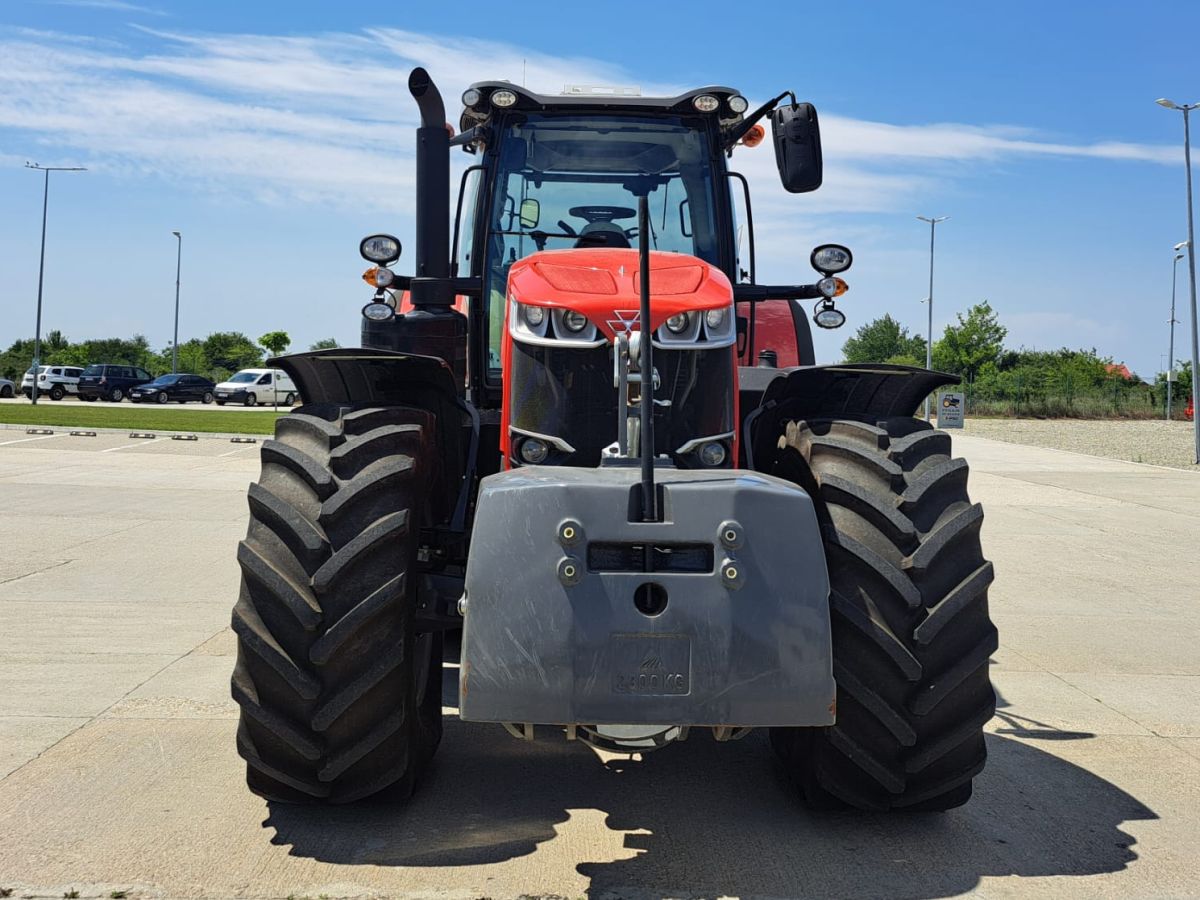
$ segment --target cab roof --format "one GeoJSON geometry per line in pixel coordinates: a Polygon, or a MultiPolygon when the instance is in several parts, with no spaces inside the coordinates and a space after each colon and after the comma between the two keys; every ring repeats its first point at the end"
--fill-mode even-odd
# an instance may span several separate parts
{"type": "Polygon", "coordinates": [[[558,95],[540,94],[506,81],[486,81],[473,83],[468,90],[479,91],[480,100],[472,106],[464,107],[460,122],[460,130],[465,131],[488,120],[496,109],[490,102],[491,95],[498,90],[512,91],[517,97],[516,103],[499,111],[514,110],[548,112],[570,111],[589,112],[608,112],[613,111],[667,114],[689,113],[716,116],[724,128],[741,120],[742,114],[733,112],[728,106],[729,98],[740,94],[735,88],[717,85],[696,88],[673,97],[647,97],[626,93],[575,92],[558,95]],[[711,113],[699,113],[693,106],[693,99],[706,93],[720,99],[720,109],[711,113]]]}

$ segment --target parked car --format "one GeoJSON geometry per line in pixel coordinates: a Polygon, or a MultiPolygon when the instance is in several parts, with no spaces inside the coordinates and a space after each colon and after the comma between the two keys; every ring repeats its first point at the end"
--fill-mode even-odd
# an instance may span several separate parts
{"type": "Polygon", "coordinates": [[[8,379],[0,378],[0,398],[12,398],[15,393],[15,386],[14,382],[8,379]]]}
{"type": "Polygon", "coordinates": [[[278,369],[242,369],[227,381],[217,384],[215,388],[215,398],[218,406],[231,402],[252,406],[260,404],[291,406],[298,396],[298,391],[290,376],[278,369]]]}
{"type": "Polygon", "coordinates": [[[127,365],[96,364],[85,367],[79,380],[78,389],[80,400],[93,401],[100,398],[113,402],[119,402],[134,388],[153,380],[152,376],[142,368],[127,365]]]}
{"type": "Polygon", "coordinates": [[[150,382],[133,388],[129,392],[129,397],[132,402],[155,402],[162,404],[172,401],[183,403],[190,401],[197,401],[208,404],[213,402],[215,384],[210,380],[194,374],[167,374],[162,375],[150,382]]]}
{"type": "MultiPolygon", "coordinates": [[[[58,401],[68,394],[77,394],[78,385],[83,369],[79,367],[63,366],[39,366],[36,373],[38,396],[48,396],[53,400],[58,401]]],[[[23,376],[21,388],[22,393],[28,398],[32,398],[35,371],[32,366],[23,376]]]]}

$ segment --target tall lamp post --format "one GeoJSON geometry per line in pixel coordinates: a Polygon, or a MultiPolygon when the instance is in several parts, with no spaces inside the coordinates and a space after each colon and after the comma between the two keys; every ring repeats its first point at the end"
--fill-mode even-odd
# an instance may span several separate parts
{"type": "MultiPolygon", "coordinates": [[[[1185,139],[1185,170],[1187,185],[1187,200],[1188,234],[1187,239],[1190,288],[1191,334],[1192,341],[1191,372],[1193,408],[1200,409],[1200,333],[1198,333],[1197,314],[1196,277],[1191,167],[1190,160],[1190,138],[1189,115],[1190,111],[1200,107],[1200,103],[1179,105],[1166,98],[1161,98],[1155,101],[1162,107],[1181,111],[1183,116],[1185,139]]],[[[1194,417],[1194,463],[1200,465],[1200,411],[1194,417]]]]}
{"type": "Polygon", "coordinates": [[[42,308],[44,268],[48,202],[48,189],[49,175],[51,171],[86,171],[85,167],[46,167],[26,161],[25,167],[45,172],[44,181],[43,218],[42,226],[35,335],[35,342],[31,396],[32,403],[36,406],[38,397],[38,374],[37,370],[41,363],[40,352],[40,332],[42,308]]]}
{"type": "MultiPolygon", "coordinates": [[[[926,367],[932,369],[932,321],[933,299],[934,269],[934,249],[935,229],[937,224],[950,218],[949,216],[935,217],[916,216],[918,219],[930,224],[930,262],[929,291],[926,301],[928,305],[927,314],[928,313],[926,367]]],[[[924,414],[926,421],[930,421],[930,400],[927,395],[924,406],[924,414]]]]}
{"type": "Polygon", "coordinates": [[[1171,421],[1174,366],[1174,327],[1179,321],[1175,318],[1176,298],[1177,264],[1185,256],[1178,251],[1187,245],[1186,241],[1175,244],[1174,251],[1171,301],[1169,323],[1169,347],[1167,359],[1166,408],[1166,420],[1171,421]]]}
{"type": "Polygon", "coordinates": [[[181,253],[182,236],[180,231],[173,231],[172,234],[177,237],[177,266],[175,300],[174,333],[172,348],[173,352],[172,369],[172,374],[177,374],[178,370],[178,333],[181,253]]]}

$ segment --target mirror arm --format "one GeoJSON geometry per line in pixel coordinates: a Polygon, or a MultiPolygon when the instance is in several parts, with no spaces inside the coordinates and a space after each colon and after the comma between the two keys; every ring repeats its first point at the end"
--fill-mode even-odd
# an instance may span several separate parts
{"type": "Polygon", "coordinates": [[[795,94],[791,91],[785,91],[778,96],[762,105],[747,116],[727,134],[722,149],[727,151],[732,149],[741,138],[761,119],[770,112],[786,97],[790,97],[794,106],[796,102],[795,94]]]}

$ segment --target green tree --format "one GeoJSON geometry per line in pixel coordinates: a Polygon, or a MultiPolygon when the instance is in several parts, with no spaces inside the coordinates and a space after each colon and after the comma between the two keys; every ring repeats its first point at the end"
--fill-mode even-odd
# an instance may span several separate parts
{"type": "Polygon", "coordinates": [[[1000,361],[1007,329],[999,323],[997,314],[986,300],[970,308],[965,317],[961,313],[957,314],[957,324],[946,326],[943,337],[933,345],[933,368],[943,371],[963,375],[968,382],[973,382],[986,362],[996,364],[1000,361]]]}
{"type": "Polygon", "coordinates": [[[202,344],[205,357],[210,368],[234,371],[239,369],[256,367],[261,364],[263,357],[262,349],[241,332],[216,332],[205,338],[202,344]]]}
{"type": "Polygon", "coordinates": [[[277,356],[283,353],[291,342],[288,334],[283,331],[272,331],[261,336],[258,340],[259,344],[265,348],[273,356],[277,356]]]}
{"type": "Polygon", "coordinates": [[[336,349],[340,347],[340,345],[336,339],[331,337],[318,340],[311,344],[309,348],[310,351],[315,351],[327,349],[336,349]]]}
{"type": "Polygon", "coordinates": [[[920,360],[917,365],[923,365],[926,343],[919,335],[913,335],[889,314],[885,315],[859,327],[855,335],[847,340],[843,347],[843,356],[847,363],[881,362],[897,360],[920,360]]]}

